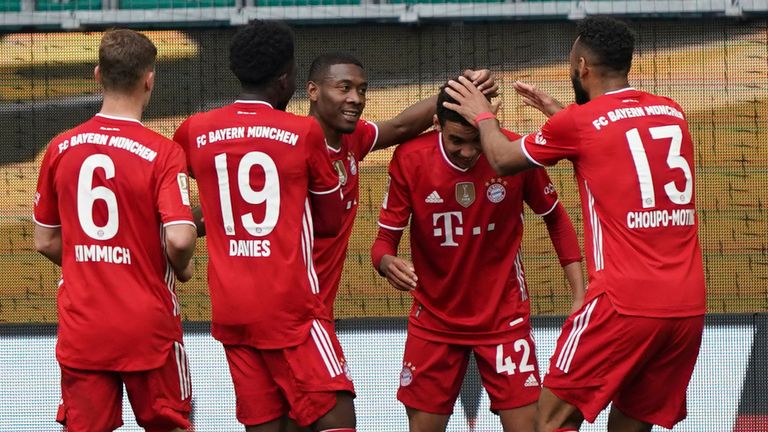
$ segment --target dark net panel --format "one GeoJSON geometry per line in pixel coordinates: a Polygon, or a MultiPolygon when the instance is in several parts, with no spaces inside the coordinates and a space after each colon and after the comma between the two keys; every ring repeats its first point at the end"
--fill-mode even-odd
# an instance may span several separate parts
{"type": "MultiPolygon", "coordinates": [[[[755,312],[768,310],[766,239],[765,188],[768,165],[765,142],[768,116],[768,26],[764,20],[741,22],[717,20],[667,21],[644,20],[631,23],[640,35],[631,81],[638,88],[673,97],[686,109],[696,146],[697,198],[711,312],[755,312]]],[[[39,163],[46,143],[56,134],[89,118],[99,107],[98,88],[91,79],[100,33],[19,33],[0,36],[0,192],[0,272],[4,279],[0,292],[0,323],[56,322],[55,301],[58,270],[33,251],[31,212],[39,163]]],[[[537,111],[523,107],[510,86],[516,78],[534,83],[564,101],[572,100],[566,60],[575,26],[567,22],[432,23],[418,26],[378,25],[296,27],[299,82],[303,84],[310,61],[322,51],[345,50],[359,56],[366,68],[371,86],[365,117],[373,121],[389,119],[411,103],[434,94],[441,83],[469,67],[492,69],[501,86],[503,103],[502,124],[520,134],[534,130],[545,120],[537,111]]],[[[187,114],[229,103],[237,93],[237,84],[228,70],[227,48],[233,29],[148,31],[160,50],[156,90],[144,123],[169,137],[187,114]]],[[[371,154],[361,165],[360,206],[337,302],[338,317],[403,316],[410,304],[409,297],[394,290],[375,274],[370,264],[369,248],[376,233],[376,223],[390,150],[371,154]]],[[[569,308],[568,289],[542,222],[528,213],[524,244],[526,273],[532,294],[532,311],[536,314],[564,314],[569,308]]],[[[196,259],[198,274],[192,282],[178,286],[185,320],[209,320],[210,309],[205,278],[206,251],[202,241],[196,259]]],[[[570,163],[561,163],[549,171],[580,235],[582,220],[570,163]]],[[[300,88],[288,110],[305,114],[308,109],[305,91],[300,88]]],[[[400,251],[408,256],[407,237],[400,251]]]]}

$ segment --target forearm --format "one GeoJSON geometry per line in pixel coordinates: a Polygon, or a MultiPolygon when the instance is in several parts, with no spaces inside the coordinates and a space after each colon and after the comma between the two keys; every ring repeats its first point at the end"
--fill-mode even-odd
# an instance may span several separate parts
{"type": "Polygon", "coordinates": [[[379,137],[373,150],[383,149],[410,139],[415,137],[427,129],[432,125],[432,120],[436,110],[437,96],[433,96],[419,101],[405,109],[392,119],[378,124],[379,128],[379,137]]]}
{"type": "Polygon", "coordinates": [[[166,255],[171,266],[178,276],[188,267],[195,250],[196,238],[196,228],[189,224],[178,224],[165,227],[165,243],[166,255]]]}
{"type": "Polygon", "coordinates": [[[585,286],[583,278],[581,262],[577,261],[562,267],[571,290],[574,303],[582,304],[585,294],[585,286]]]}
{"type": "Polygon", "coordinates": [[[383,228],[379,228],[377,236],[372,246],[371,251],[372,264],[377,271],[381,274],[380,264],[385,255],[397,256],[397,251],[403,231],[396,231],[383,228]]]}
{"type": "Polygon", "coordinates": [[[61,228],[49,228],[40,226],[36,224],[34,230],[34,245],[36,250],[56,265],[61,266],[62,258],[62,245],[61,228]]]}
{"type": "Polygon", "coordinates": [[[502,132],[499,122],[495,119],[488,119],[478,122],[478,128],[480,132],[481,145],[485,156],[492,168],[500,175],[512,175],[534,166],[525,156],[522,151],[519,140],[512,141],[502,132]]]}
{"type": "Polygon", "coordinates": [[[551,241],[556,252],[561,266],[564,267],[574,262],[580,262],[582,258],[581,251],[577,235],[570,219],[562,204],[558,202],[553,210],[543,218],[545,222],[551,241]]]}

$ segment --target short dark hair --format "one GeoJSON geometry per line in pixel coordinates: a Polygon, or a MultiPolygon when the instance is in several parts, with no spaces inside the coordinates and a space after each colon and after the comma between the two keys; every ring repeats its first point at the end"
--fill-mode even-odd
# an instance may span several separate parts
{"type": "Polygon", "coordinates": [[[230,69],[239,80],[243,86],[254,87],[259,87],[279,76],[286,71],[294,58],[294,35],[290,28],[281,22],[254,20],[239,29],[233,37],[230,44],[230,69]]]}
{"type": "Polygon", "coordinates": [[[145,73],[153,69],[157,54],[157,47],[144,35],[129,29],[113,29],[104,33],[99,46],[99,69],[101,77],[101,82],[104,89],[123,92],[133,90],[139,82],[145,73]]]}
{"type": "Polygon", "coordinates": [[[457,112],[443,106],[444,101],[445,102],[456,104],[458,102],[448,94],[446,90],[447,84],[441,86],[437,99],[436,113],[440,126],[444,126],[447,121],[459,123],[466,126],[475,127],[475,126],[465,119],[462,115],[457,112]]]}
{"type": "Polygon", "coordinates": [[[332,52],[319,55],[312,62],[309,69],[308,80],[316,82],[323,79],[325,74],[331,66],[339,64],[352,64],[364,69],[361,61],[351,54],[343,52],[332,52]]]}
{"type": "Polygon", "coordinates": [[[635,41],[635,34],[625,23],[609,17],[601,16],[584,18],[577,26],[577,32],[579,43],[583,44],[590,52],[596,55],[598,64],[612,71],[627,74],[631,67],[635,41]]]}

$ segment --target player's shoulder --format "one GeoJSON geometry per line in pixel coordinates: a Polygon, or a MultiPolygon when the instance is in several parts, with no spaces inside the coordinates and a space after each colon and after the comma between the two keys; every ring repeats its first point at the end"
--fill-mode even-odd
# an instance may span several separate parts
{"type": "Polygon", "coordinates": [[[398,145],[395,150],[393,158],[409,160],[418,160],[418,159],[431,156],[431,152],[439,145],[439,132],[435,130],[429,131],[398,145]]]}
{"type": "Polygon", "coordinates": [[[662,105],[668,105],[676,108],[682,111],[682,109],[679,103],[671,97],[663,95],[659,95],[651,93],[644,92],[648,101],[657,104],[662,105]]]}

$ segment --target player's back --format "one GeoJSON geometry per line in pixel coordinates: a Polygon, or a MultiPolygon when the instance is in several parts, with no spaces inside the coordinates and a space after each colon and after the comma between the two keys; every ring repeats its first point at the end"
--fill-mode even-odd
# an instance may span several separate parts
{"type": "Polygon", "coordinates": [[[181,340],[179,307],[174,290],[174,273],[166,258],[162,236],[163,224],[192,223],[189,207],[180,203],[187,188],[182,150],[173,142],[149,130],[135,120],[98,116],[52,140],[43,162],[44,168],[38,194],[35,215],[38,224],[55,226],[58,217],[62,234],[62,279],[58,298],[59,326],[58,357],[63,364],[86,369],[141,370],[160,366],[172,342],[181,340]],[[163,191],[160,180],[168,170],[172,170],[172,183],[178,187],[169,193],[179,202],[174,206],[165,206],[163,215],[158,204],[170,191],[163,191]],[[57,202],[57,209],[45,208],[51,202],[57,202]],[[57,198],[53,201],[47,195],[52,193],[57,198]]]}
{"type": "Polygon", "coordinates": [[[585,245],[591,277],[590,291],[593,295],[606,289],[619,310],[624,313],[654,316],[681,316],[703,314],[705,310],[704,280],[701,253],[698,241],[694,183],[694,150],[687,123],[681,108],[671,99],[631,89],[605,94],[583,106],[574,107],[575,131],[580,137],[579,151],[572,157],[578,178],[585,224],[585,245]]]}
{"type": "Polygon", "coordinates": [[[247,344],[266,349],[295,345],[308,333],[312,319],[321,313],[322,305],[317,296],[319,288],[312,262],[313,227],[308,193],[329,193],[338,189],[338,178],[333,176],[334,188],[311,176],[312,164],[326,163],[329,175],[333,175],[321,129],[314,119],[297,116],[274,109],[266,103],[238,101],[225,107],[191,117],[177,130],[178,141],[185,147],[191,170],[197,180],[205,222],[209,256],[208,279],[211,294],[214,336],[226,344],[247,344]]]}

